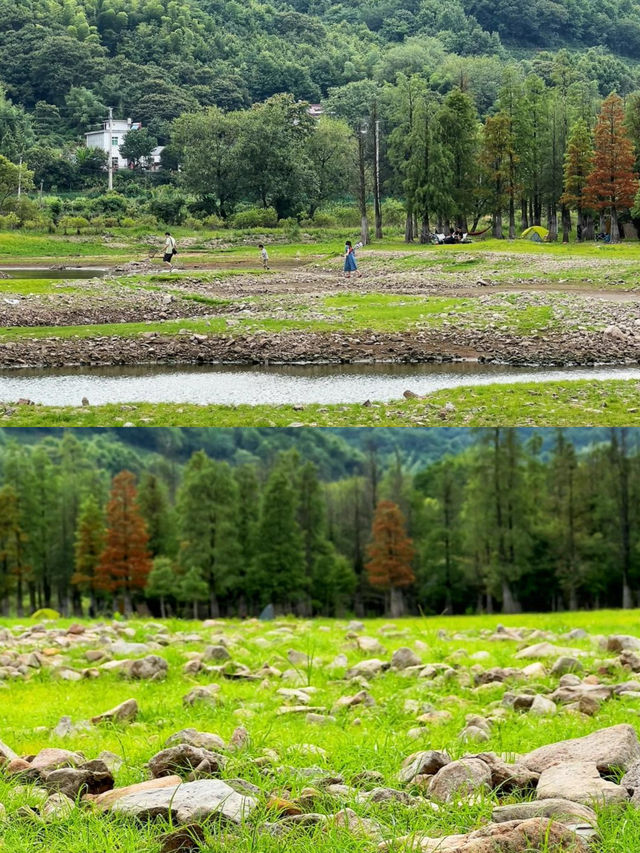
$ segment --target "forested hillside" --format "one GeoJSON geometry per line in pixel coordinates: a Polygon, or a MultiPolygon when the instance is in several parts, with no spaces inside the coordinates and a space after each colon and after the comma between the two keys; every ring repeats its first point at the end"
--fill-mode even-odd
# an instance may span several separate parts
{"type": "Polygon", "coordinates": [[[546,453],[540,435],[511,429],[477,430],[458,452],[423,457],[420,467],[410,441],[401,449],[403,430],[373,431],[351,446],[333,430],[294,431],[300,441],[276,440],[277,430],[247,431],[238,443],[230,431],[209,444],[210,454],[193,443],[189,457],[171,451],[180,433],[162,430],[165,454],[152,451],[151,429],[137,447],[110,432],[82,440],[73,432],[43,435],[31,444],[8,440],[0,445],[0,601],[6,612],[54,605],[65,613],[149,607],[154,613],[256,615],[270,602],[278,611],[305,614],[440,612],[542,610],[583,607],[632,605],[640,594],[640,449],[636,430],[613,429],[598,443],[578,448],[564,431],[549,431],[546,453]],[[384,555],[392,531],[396,549],[391,566],[384,555]],[[343,459],[342,470],[326,462],[328,453],[343,459]]]}
{"type": "MultiPolygon", "coordinates": [[[[89,124],[104,117],[107,104],[114,107],[117,115],[130,115],[162,134],[163,123],[200,106],[216,105],[226,110],[240,109],[284,91],[311,102],[327,97],[330,89],[360,80],[395,83],[398,74],[425,73],[441,92],[455,84],[464,69],[474,90],[483,89],[482,104],[490,102],[510,49],[580,49],[574,64],[579,75],[598,82],[602,95],[614,88],[623,94],[635,86],[635,71],[605,54],[609,51],[640,60],[640,4],[626,0],[597,3],[458,0],[446,5],[428,0],[388,0],[350,4],[296,0],[274,3],[240,3],[224,0],[0,0],[0,80],[10,100],[30,113],[31,122],[24,132],[50,138],[83,132],[89,124]],[[463,66],[455,57],[468,57],[463,66]]],[[[548,73],[551,55],[534,56],[533,69],[548,73]]]]}

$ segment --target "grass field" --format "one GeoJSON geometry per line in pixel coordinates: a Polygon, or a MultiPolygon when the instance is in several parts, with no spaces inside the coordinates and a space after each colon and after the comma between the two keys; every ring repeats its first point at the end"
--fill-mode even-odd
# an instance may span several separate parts
{"type": "Polygon", "coordinates": [[[207,427],[250,426],[284,427],[289,426],[584,426],[631,426],[640,424],[640,390],[636,380],[578,380],[569,382],[524,383],[459,388],[435,392],[422,399],[406,399],[384,403],[292,406],[246,405],[236,406],[152,403],[113,404],[85,407],[59,406],[0,405],[0,422],[10,427],[45,426],[76,426],[93,427],[114,425],[207,427]]]}
{"type": "MultiPolygon", "coordinates": [[[[640,612],[604,612],[572,614],[435,618],[367,621],[362,633],[379,640],[385,650],[376,655],[386,661],[398,647],[411,647],[424,663],[449,663],[455,672],[429,680],[391,670],[372,678],[367,688],[376,705],[339,710],[321,726],[307,723],[305,713],[279,714],[288,701],[276,692],[283,687],[313,687],[310,704],[330,711],[340,697],[356,693],[362,687],[344,680],[345,654],[349,666],[367,658],[347,635],[345,621],[222,622],[206,629],[201,623],[166,622],[170,643],[152,651],[169,661],[168,678],[162,682],[132,682],[110,672],[76,682],[61,681],[50,668],[34,670],[29,678],[0,682],[0,738],[22,755],[53,746],[82,751],[89,759],[108,749],[121,758],[116,787],[147,779],[145,764],[175,731],[189,727],[218,734],[227,742],[237,725],[244,725],[249,733],[249,746],[231,755],[223,778],[242,778],[260,787],[260,806],[246,827],[225,837],[214,823],[207,825],[205,851],[294,851],[298,853],[362,853],[377,850],[376,842],[336,828],[295,828],[283,839],[266,834],[263,822],[276,820],[266,805],[270,795],[295,799],[319,777],[341,775],[347,784],[362,770],[381,772],[386,786],[401,788],[396,777],[403,759],[418,749],[446,749],[452,758],[488,750],[512,755],[619,723],[631,723],[640,732],[640,701],[620,696],[607,701],[593,717],[560,708],[555,716],[537,718],[500,706],[504,690],[518,689],[517,681],[487,688],[474,687],[473,672],[495,666],[525,666],[513,656],[527,642],[488,639],[498,624],[547,632],[549,639],[582,652],[585,672],[593,672],[598,660],[614,657],[600,649],[597,636],[618,633],[640,634],[640,612]],[[234,662],[256,671],[266,663],[278,670],[256,682],[235,681],[219,676],[184,676],[182,668],[189,658],[222,635],[234,662]],[[64,714],[79,722],[132,697],[141,709],[136,722],[95,726],[61,738],[51,732],[64,714]],[[464,744],[459,736],[468,714],[486,715],[499,708],[486,744],[464,744]],[[219,706],[184,707],[181,699],[195,684],[220,683],[219,706]],[[447,711],[444,717],[422,724],[416,719],[426,710],[447,711]],[[589,637],[569,641],[561,635],[576,627],[587,629],[589,637]],[[286,656],[291,649],[307,655],[307,662],[293,667],[286,656]]],[[[100,816],[78,805],[67,819],[45,823],[22,807],[40,803],[41,791],[0,773],[0,802],[7,808],[7,819],[0,823],[0,849],[9,853],[159,853],[158,836],[168,827],[161,822],[139,825],[127,819],[100,816]]],[[[411,803],[364,803],[349,789],[339,796],[317,793],[312,811],[330,815],[347,806],[378,823],[382,839],[391,839],[415,830],[435,837],[470,830],[486,823],[498,799],[494,793],[460,805],[443,805],[434,813],[423,792],[410,785],[405,789],[418,797],[411,803]]],[[[636,853],[640,844],[640,811],[629,806],[599,810],[600,839],[593,850],[610,853],[636,853]]],[[[159,622],[129,621],[127,641],[144,642],[157,638],[159,622]]],[[[71,667],[86,668],[85,650],[102,644],[94,642],[61,652],[58,657],[71,667]]],[[[547,675],[525,683],[537,693],[548,693],[557,686],[558,676],[547,675]]],[[[630,677],[616,664],[604,680],[615,684],[630,677]]],[[[59,620],[48,627],[65,628],[72,620],[59,620]]],[[[28,651],[38,644],[25,639],[20,650],[28,651]]],[[[17,621],[4,620],[2,625],[16,629],[17,621]]],[[[518,800],[520,796],[500,796],[502,802],[518,800]]]]}

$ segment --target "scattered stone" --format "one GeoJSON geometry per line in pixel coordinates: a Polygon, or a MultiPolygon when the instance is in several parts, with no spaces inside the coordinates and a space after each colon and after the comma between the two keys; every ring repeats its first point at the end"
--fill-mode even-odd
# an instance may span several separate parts
{"type": "Polygon", "coordinates": [[[219,685],[208,685],[195,687],[183,697],[183,704],[187,706],[193,706],[197,703],[202,703],[216,708],[220,700],[216,697],[219,690],[219,685]]]}
{"type": "Polygon", "coordinates": [[[46,801],[42,807],[40,813],[44,820],[50,822],[67,819],[73,811],[75,807],[73,800],[61,793],[53,793],[46,801]]]}
{"type": "Polygon", "coordinates": [[[491,783],[491,772],[489,766],[483,761],[476,758],[468,758],[449,763],[440,769],[430,782],[428,792],[430,796],[443,802],[452,802],[463,797],[471,796],[489,791],[491,783]]]}
{"type": "Polygon", "coordinates": [[[165,743],[165,749],[180,744],[187,744],[193,747],[210,750],[226,749],[225,740],[218,735],[207,732],[201,732],[193,728],[187,728],[175,733],[168,738],[165,743]]]}
{"type": "Polygon", "coordinates": [[[226,766],[226,759],[222,755],[200,747],[194,747],[187,743],[182,743],[175,746],[162,750],[151,758],[148,765],[153,777],[157,778],[174,774],[190,773],[197,769],[211,775],[219,773],[226,766]]]}
{"type": "Polygon", "coordinates": [[[177,829],[159,836],[157,840],[160,845],[160,853],[187,853],[200,850],[205,842],[205,834],[203,828],[198,824],[188,824],[177,829]]]}
{"type": "Polygon", "coordinates": [[[567,824],[575,824],[581,822],[589,823],[593,826],[597,826],[597,817],[595,811],[588,806],[565,799],[557,798],[550,798],[495,807],[492,813],[492,817],[495,822],[504,822],[518,820],[523,820],[535,817],[545,817],[567,824]]]}
{"type": "Polygon", "coordinates": [[[422,662],[418,656],[409,648],[403,647],[395,651],[392,656],[391,663],[392,668],[403,670],[415,666],[422,666],[422,662]]]}
{"type": "Polygon", "coordinates": [[[408,783],[413,781],[417,776],[426,775],[434,775],[452,761],[447,752],[432,750],[412,754],[404,760],[398,778],[401,783],[408,783]]]}
{"type": "Polygon", "coordinates": [[[131,722],[137,717],[139,709],[136,699],[130,699],[123,702],[111,709],[91,718],[92,723],[97,724],[108,721],[115,722],[131,722]]]}

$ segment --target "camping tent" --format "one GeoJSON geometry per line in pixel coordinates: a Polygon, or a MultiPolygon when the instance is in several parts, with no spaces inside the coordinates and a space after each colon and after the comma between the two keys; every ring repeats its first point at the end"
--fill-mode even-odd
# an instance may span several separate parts
{"type": "Polygon", "coordinates": [[[548,238],[549,232],[548,230],[540,226],[531,226],[523,231],[521,236],[522,238],[537,242],[543,242],[548,238]]]}

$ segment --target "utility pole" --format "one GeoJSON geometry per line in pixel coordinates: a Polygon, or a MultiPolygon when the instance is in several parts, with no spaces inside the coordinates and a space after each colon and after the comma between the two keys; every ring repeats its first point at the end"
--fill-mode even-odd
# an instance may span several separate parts
{"type": "Polygon", "coordinates": [[[19,199],[21,196],[21,176],[23,160],[23,156],[21,153],[19,160],[19,167],[18,182],[17,195],[19,199]]]}
{"type": "Polygon", "coordinates": [[[108,188],[111,192],[113,188],[113,144],[112,146],[113,138],[112,124],[113,116],[113,108],[109,106],[108,136],[108,188]]]}

